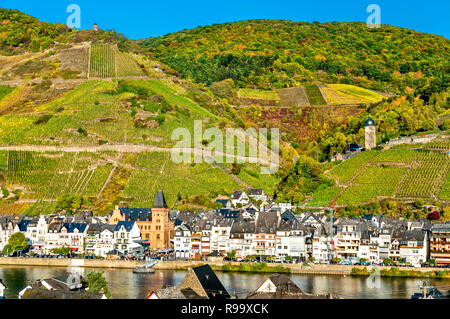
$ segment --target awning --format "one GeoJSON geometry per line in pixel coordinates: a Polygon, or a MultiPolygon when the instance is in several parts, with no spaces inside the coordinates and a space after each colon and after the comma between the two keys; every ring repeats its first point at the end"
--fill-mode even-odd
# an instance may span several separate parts
{"type": "Polygon", "coordinates": [[[149,244],[150,243],[149,240],[135,240],[132,242],[136,243],[141,244],[149,244]]]}

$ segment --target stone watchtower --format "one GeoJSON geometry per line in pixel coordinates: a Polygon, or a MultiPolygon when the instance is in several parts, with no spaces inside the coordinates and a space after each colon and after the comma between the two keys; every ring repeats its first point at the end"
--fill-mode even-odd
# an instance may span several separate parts
{"type": "Polygon", "coordinates": [[[376,147],[376,128],[375,123],[371,117],[369,115],[369,117],[365,122],[364,126],[365,132],[365,150],[369,150],[376,147]]]}
{"type": "Polygon", "coordinates": [[[93,29],[96,33],[98,31],[98,27],[97,23],[94,23],[93,28],[93,29]]]}

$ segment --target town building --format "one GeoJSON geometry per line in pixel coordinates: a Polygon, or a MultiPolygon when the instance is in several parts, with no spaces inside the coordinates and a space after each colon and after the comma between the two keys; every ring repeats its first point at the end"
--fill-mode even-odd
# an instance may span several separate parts
{"type": "Polygon", "coordinates": [[[178,258],[184,258],[188,259],[191,258],[191,232],[188,224],[183,224],[179,226],[178,225],[175,229],[174,240],[174,248],[175,256],[178,258]]]}
{"type": "Polygon", "coordinates": [[[445,224],[439,224],[433,225],[431,229],[430,242],[430,258],[435,260],[436,264],[441,265],[450,264],[450,222],[445,224]]]}
{"type": "Polygon", "coordinates": [[[115,210],[109,213],[108,222],[113,225],[114,225],[121,221],[132,221],[136,222],[141,234],[143,240],[147,242],[151,250],[156,250],[172,248],[171,240],[173,239],[174,231],[174,222],[169,219],[169,207],[168,209],[165,199],[164,194],[160,189],[156,195],[153,207],[150,209],[138,208],[140,209],[120,208],[116,207],[115,210]]]}
{"type": "Polygon", "coordinates": [[[253,239],[252,249],[255,253],[257,255],[261,257],[266,256],[275,256],[276,232],[278,227],[281,220],[281,214],[272,212],[261,212],[257,214],[256,223],[255,235],[253,239]]]}
{"type": "Polygon", "coordinates": [[[252,248],[255,235],[255,221],[247,221],[241,218],[232,224],[230,232],[230,250],[236,252],[236,257],[243,258],[250,255],[254,255],[255,253],[252,248]]]}
{"type": "Polygon", "coordinates": [[[420,230],[410,230],[404,232],[401,239],[400,244],[400,258],[406,261],[406,263],[413,265],[419,265],[427,261],[427,243],[428,239],[427,232],[420,230]]]}
{"type": "Polygon", "coordinates": [[[236,207],[239,205],[247,205],[249,202],[249,198],[245,192],[243,191],[235,191],[231,196],[231,201],[233,206],[236,207]]]}
{"type": "Polygon", "coordinates": [[[108,253],[114,250],[114,231],[116,226],[103,223],[93,223],[95,224],[90,224],[87,230],[85,242],[86,242],[86,253],[90,255],[94,255],[104,257],[108,256],[108,253]]]}
{"type": "Polygon", "coordinates": [[[249,189],[248,192],[248,197],[254,201],[258,202],[262,202],[266,201],[268,197],[262,189],[249,189]]]}
{"type": "Polygon", "coordinates": [[[121,221],[117,223],[114,229],[114,249],[120,252],[125,255],[132,252],[136,252],[141,249],[141,245],[135,242],[141,240],[140,232],[136,222],[134,221],[121,221]]]}

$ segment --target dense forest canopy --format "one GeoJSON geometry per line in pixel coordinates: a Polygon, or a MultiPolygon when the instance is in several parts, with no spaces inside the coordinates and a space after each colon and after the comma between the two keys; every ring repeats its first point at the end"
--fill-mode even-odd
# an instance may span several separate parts
{"type": "Polygon", "coordinates": [[[217,24],[173,33],[160,37],[150,38],[142,41],[141,45],[151,51],[156,57],[178,71],[181,76],[208,84],[230,78],[240,87],[280,88],[294,86],[306,81],[321,80],[325,82],[354,84],[378,90],[400,93],[413,91],[426,86],[434,86],[433,90],[440,90],[448,84],[450,49],[450,41],[444,37],[417,32],[402,28],[386,25],[378,29],[369,29],[365,23],[314,23],[267,20],[251,20],[233,23],[217,24]]]}
{"type": "Polygon", "coordinates": [[[86,41],[91,41],[95,42],[100,41],[112,42],[116,43],[121,51],[141,51],[143,50],[132,41],[113,30],[106,31],[102,30],[95,32],[92,30],[82,30],[70,29],[66,24],[54,24],[41,21],[17,10],[4,9],[0,8],[0,54],[7,55],[20,54],[24,52],[34,52],[43,51],[52,47],[57,43],[63,44],[72,43],[78,43],[86,41]]]}

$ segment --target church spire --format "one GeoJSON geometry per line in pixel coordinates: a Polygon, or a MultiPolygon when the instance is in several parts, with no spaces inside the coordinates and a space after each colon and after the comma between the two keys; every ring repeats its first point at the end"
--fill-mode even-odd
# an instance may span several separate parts
{"type": "Polygon", "coordinates": [[[168,207],[165,200],[164,194],[162,190],[158,190],[157,194],[156,195],[154,203],[153,208],[168,208],[168,207]]]}

